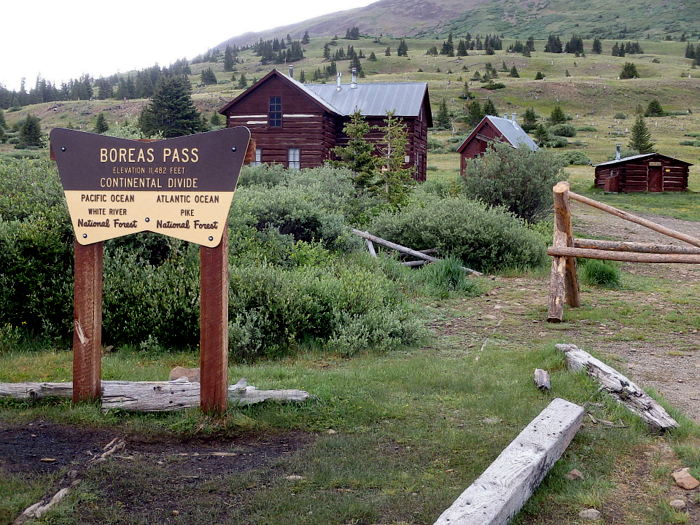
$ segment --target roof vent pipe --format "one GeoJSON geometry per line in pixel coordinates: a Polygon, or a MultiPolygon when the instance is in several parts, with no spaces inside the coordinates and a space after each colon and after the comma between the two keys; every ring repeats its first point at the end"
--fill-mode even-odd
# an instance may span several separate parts
{"type": "Polygon", "coordinates": [[[342,73],[340,72],[337,73],[336,82],[336,91],[340,91],[341,89],[341,79],[342,73]]]}
{"type": "Polygon", "coordinates": [[[616,144],[616,147],[615,160],[620,160],[621,158],[621,148],[620,144],[616,144]]]}
{"type": "Polygon", "coordinates": [[[517,113],[512,113],[511,120],[515,123],[517,123],[517,113]]]}
{"type": "Polygon", "coordinates": [[[353,89],[355,89],[357,86],[357,70],[356,68],[352,68],[351,70],[352,74],[351,85],[349,86],[353,89]]]}
{"type": "Polygon", "coordinates": [[[293,78],[294,70],[294,65],[289,65],[288,67],[289,77],[292,78],[293,78]]]}

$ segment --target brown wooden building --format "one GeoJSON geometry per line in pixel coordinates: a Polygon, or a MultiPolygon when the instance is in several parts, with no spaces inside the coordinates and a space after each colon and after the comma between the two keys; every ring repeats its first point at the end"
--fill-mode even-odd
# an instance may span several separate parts
{"type": "MultiPolygon", "coordinates": [[[[219,110],[227,118],[227,127],[248,126],[256,143],[256,163],[278,163],[292,169],[316,167],[333,158],[332,148],[348,143],[342,129],[352,114],[358,109],[370,125],[383,125],[388,110],[405,123],[409,138],[406,152],[406,164],[415,167],[414,178],[425,181],[427,156],[427,128],[433,125],[427,83],[358,83],[354,77],[350,84],[340,84],[340,77],[335,84],[303,84],[274,69],[248,89],[219,110]]],[[[372,130],[367,139],[377,142],[382,136],[382,132],[372,130]]]]}
{"type": "Polygon", "coordinates": [[[595,165],[595,186],[609,192],[645,192],[686,191],[688,187],[688,180],[690,163],[657,153],[647,153],[618,159],[595,165]]]}
{"type": "Polygon", "coordinates": [[[460,156],[460,172],[463,177],[466,172],[466,166],[467,160],[482,155],[486,150],[490,142],[494,141],[498,141],[507,143],[514,147],[518,147],[524,145],[533,151],[537,151],[538,147],[535,143],[519,125],[515,120],[487,115],[477,125],[457,149],[460,156]]]}

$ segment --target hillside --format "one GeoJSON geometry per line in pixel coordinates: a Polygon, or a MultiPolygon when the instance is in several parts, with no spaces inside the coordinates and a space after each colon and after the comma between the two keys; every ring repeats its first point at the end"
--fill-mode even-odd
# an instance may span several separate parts
{"type": "Polygon", "coordinates": [[[215,47],[221,48],[228,44],[245,45],[259,40],[290,35],[294,38],[300,38],[306,30],[315,37],[343,36],[348,27],[358,26],[363,34],[424,37],[445,36],[451,30],[457,35],[496,33],[515,38],[544,38],[550,33],[567,34],[575,32],[587,37],[598,36],[602,38],[643,38],[647,36],[660,39],[670,36],[677,40],[684,32],[689,38],[700,37],[700,4],[695,0],[631,0],[618,4],[600,0],[581,2],[574,0],[444,0],[439,2],[432,0],[381,0],[368,6],[339,12],[258,33],[249,33],[233,37],[215,47]]]}

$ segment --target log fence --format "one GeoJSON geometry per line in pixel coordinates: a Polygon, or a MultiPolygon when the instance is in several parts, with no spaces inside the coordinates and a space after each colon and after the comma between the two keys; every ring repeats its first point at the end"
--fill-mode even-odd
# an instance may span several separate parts
{"type": "Polygon", "coordinates": [[[562,322],[564,315],[564,303],[573,308],[580,306],[580,294],[576,266],[576,258],[586,258],[641,263],[675,263],[700,264],[700,238],[674,230],[654,222],[570,191],[569,183],[562,181],[553,186],[554,220],[553,245],[546,251],[552,258],[548,314],[547,321],[552,322],[562,322]],[[625,220],[635,223],[672,238],[690,244],[681,246],[664,244],[610,241],[590,239],[576,239],[573,235],[570,200],[575,200],[625,220]]]}

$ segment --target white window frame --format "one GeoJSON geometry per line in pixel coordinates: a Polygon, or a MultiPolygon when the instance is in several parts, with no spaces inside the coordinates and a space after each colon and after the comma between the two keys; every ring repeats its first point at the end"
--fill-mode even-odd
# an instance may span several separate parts
{"type": "Polygon", "coordinates": [[[255,151],[255,158],[253,162],[251,162],[251,166],[260,166],[262,163],[262,149],[260,148],[256,148],[255,151]]]}
{"type": "Polygon", "coordinates": [[[300,161],[300,156],[301,158],[300,152],[301,152],[300,148],[288,148],[288,169],[292,169],[299,170],[301,162],[300,161]]]}

